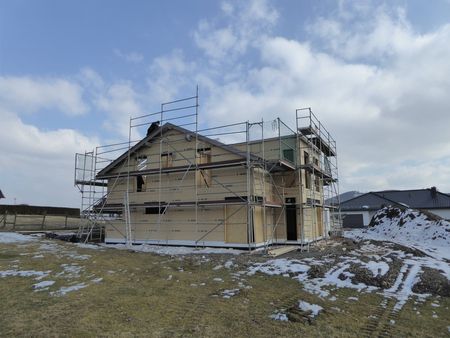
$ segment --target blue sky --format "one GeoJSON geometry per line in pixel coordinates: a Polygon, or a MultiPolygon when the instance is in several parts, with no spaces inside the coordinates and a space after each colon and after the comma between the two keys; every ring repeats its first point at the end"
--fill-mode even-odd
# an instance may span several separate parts
{"type": "Polygon", "coordinates": [[[79,196],[73,185],[73,153],[91,149],[99,144],[125,140],[129,116],[156,111],[162,101],[191,95],[199,84],[202,122],[206,125],[281,117],[290,122],[297,107],[310,106],[338,141],[341,191],[419,188],[437,186],[441,191],[450,192],[450,139],[447,127],[450,123],[448,92],[450,88],[450,2],[445,0],[425,1],[258,1],[17,1],[0,1],[0,174],[0,188],[7,197],[6,203],[19,203],[79,206],[79,196]]]}

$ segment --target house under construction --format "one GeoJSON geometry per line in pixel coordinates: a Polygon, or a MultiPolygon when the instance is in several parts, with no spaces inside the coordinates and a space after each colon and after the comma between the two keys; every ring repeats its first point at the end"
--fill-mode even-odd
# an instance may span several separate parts
{"type": "Polygon", "coordinates": [[[325,200],[335,200],[339,194],[338,187],[336,142],[309,108],[296,110],[294,127],[290,127],[278,118],[270,121],[245,122],[200,129],[198,91],[196,96],[162,104],[159,112],[130,118],[128,142],[99,146],[94,151],[75,155],[75,183],[82,193],[82,217],[87,219],[80,228],[79,235],[90,239],[100,231],[107,243],[178,245],[255,248],[276,243],[305,244],[326,237],[330,230],[339,227],[339,212],[334,212],[340,205],[324,205],[325,200]]]}

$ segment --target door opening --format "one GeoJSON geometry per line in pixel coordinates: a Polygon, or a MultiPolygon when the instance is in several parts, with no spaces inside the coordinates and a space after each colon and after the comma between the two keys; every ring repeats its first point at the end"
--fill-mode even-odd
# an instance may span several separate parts
{"type": "Polygon", "coordinates": [[[286,216],[287,236],[287,240],[293,240],[297,241],[297,214],[296,209],[295,198],[286,198],[286,216]]]}

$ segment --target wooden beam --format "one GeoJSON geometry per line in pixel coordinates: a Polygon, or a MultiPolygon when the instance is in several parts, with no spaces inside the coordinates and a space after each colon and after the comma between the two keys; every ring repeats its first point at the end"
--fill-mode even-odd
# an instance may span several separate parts
{"type": "Polygon", "coordinates": [[[300,247],[296,246],[282,246],[284,247],[280,247],[271,249],[268,250],[268,255],[273,256],[271,257],[276,257],[298,249],[300,247]]]}

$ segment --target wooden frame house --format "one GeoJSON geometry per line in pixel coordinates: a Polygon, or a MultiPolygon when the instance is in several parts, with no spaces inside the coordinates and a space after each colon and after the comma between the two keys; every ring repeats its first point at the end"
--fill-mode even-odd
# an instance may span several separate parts
{"type": "MultiPolygon", "coordinates": [[[[329,158],[336,158],[335,143],[315,125],[315,117],[309,109],[306,128],[298,125],[304,117],[297,114],[297,129],[293,131],[279,119],[271,120],[272,134],[264,138],[265,122],[251,123],[247,122],[199,131],[197,125],[193,128],[187,128],[167,121],[161,113],[162,124],[153,122],[142,139],[133,145],[129,142],[126,151],[102,167],[99,163],[103,157],[98,149],[93,153],[77,155],[75,180],[84,194],[90,193],[89,202],[84,215],[92,220],[92,228],[80,230],[89,233],[96,226],[104,226],[106,243],[152,244],[254,248],[277,243],[293,243],[304,244],[325,237],[332,226],[328,206],[324,205],[324,200],[329,197],[328,191],[337,185],[337,171],[332,170],[329,158]],[[241,132],[246,141],[223,143],[215,138],[220,135],[222,139],[241,132]],[[250,135],[257,129],[261,134],[256,138],[250,135]],[[232,125],[233,131],[227,130],[232,125]]],[[[196,104],[195,109],[195,124],[198,120],[196,104]]],[[[130,120],[130,130],[134,124],[130,120]]]]}

